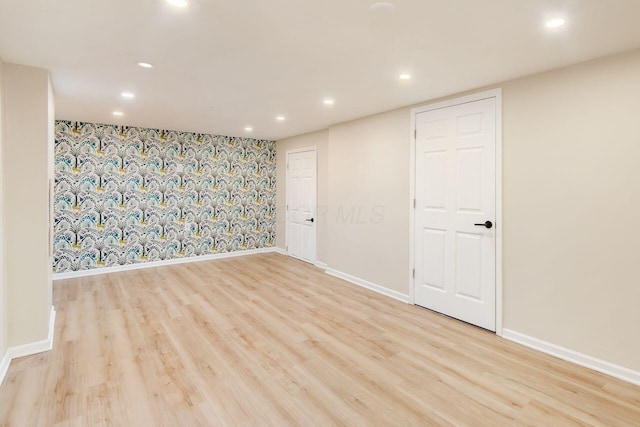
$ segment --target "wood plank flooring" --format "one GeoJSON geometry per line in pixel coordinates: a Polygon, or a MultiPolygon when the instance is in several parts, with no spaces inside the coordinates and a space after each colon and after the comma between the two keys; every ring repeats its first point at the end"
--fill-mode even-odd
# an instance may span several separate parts
{"type": "Polygon", "coordinates": [[[55,282],[54,303],[57,311],[54,350],[14,361],[0,390],[0,425],[21,426],[232,426],[364,426],[471,425],[475,426],[640,425],[640,388],[503,340],[493,334],[414,306],[406,305],[334,278],[307,264],[274,253],[125,272],[55,282]]]}

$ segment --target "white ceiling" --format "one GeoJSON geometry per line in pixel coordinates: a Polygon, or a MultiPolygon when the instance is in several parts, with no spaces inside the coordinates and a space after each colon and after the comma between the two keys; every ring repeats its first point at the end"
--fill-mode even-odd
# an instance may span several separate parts
{"type": "Polygon", "coordinates": [[[336,123],[620,51],[640,47],[640,0],[394,0],[396,12],[370,12],[371,0],[191,0],[187,9],[178,9],[160,0],[0,0],[0,55],[5,61],[50,69],[56,96],[56,118],[112,123],[242,136],[246,125],[254,126],[253,137],[276,139],[320,129],[336,123]],[[567,26],[550,32],[543,23],[554,16],[566,17],[567,26]],[[120,97],[121,91],[135,91],[136,99],[127,102],[120,97]],[[135,64],[144,60],[157,66],[145,71],[135,64]],[[403,71],[413,74],[410,81],[399,81],[396,76],[403,71]],[[323,106],[324,97],[335,98],[335,106],[323,106]],[[276,122],[275,115],[286,115],[285,122],[276,122]],[[114,109],[125,114],[119,118],[112,116],[114,109]]]}

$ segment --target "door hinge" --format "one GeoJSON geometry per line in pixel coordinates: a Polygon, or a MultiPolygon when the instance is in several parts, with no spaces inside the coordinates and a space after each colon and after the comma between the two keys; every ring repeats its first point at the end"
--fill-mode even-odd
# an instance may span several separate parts
{"type": "Polygon", "coordinates": [[[417,206],[417,202],[415,198],[413,200],[413,204],[414,210],[417,206]]]}
{"type": "Polygon", "coordinates": [[[414,139],[417,139],[417,129],[414,129],[414,139]]]}
{"type": "Polygon", "coordinates": [[[286,164],[286,169],[289,170],[289,163],[286,164]]]}
{"type": "Polygon", "coordinates": [[[412,275],[415,280],[415,267],[412,272],[412,275]]]}
{"type": "Polygon", "coordinates": [[[288,246],[285,246],[285,251],[288,252],[288,246]]]}
{"type": "Polygon", "coordinates": [[[288,212],[289,208],[288,203],[286,206],[286,209],[288,212]]]}

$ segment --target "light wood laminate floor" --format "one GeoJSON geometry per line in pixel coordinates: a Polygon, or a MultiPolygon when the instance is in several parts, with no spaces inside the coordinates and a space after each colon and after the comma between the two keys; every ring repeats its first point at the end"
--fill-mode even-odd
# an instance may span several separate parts
{"type": "Polygon", "coordinates": [[[485,331],[414,306],[401,303],[330,276],[312,266],[274,253],[57,281],[54,286],[54,302],[57,312],[54,350],[14,361],[0,390],[0,424],[20,426],[145,426],[238,425],[281,426],[510,425],[640,425],[640,388],[514,344],[485,331]]]}

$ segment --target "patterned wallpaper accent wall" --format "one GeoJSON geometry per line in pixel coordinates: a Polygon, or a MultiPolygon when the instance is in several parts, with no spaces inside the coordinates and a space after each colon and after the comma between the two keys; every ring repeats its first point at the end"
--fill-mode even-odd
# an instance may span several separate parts
{"type": "Polygon", "coordinates": [[[274,246],[275,238],[275,211],[276,153],[274,141],[270,141],[122,126],[65,121],[56,121],[54,220],[54,272],[63,272],[236,251],[274,246]]]}

